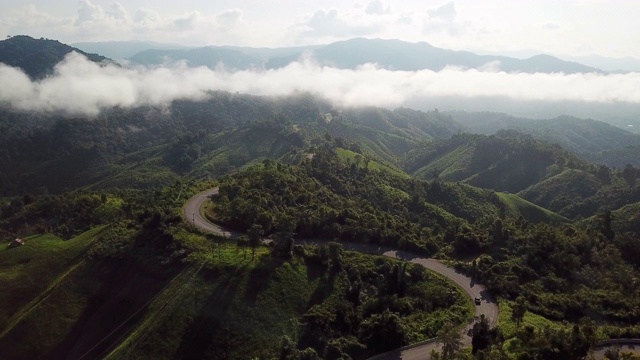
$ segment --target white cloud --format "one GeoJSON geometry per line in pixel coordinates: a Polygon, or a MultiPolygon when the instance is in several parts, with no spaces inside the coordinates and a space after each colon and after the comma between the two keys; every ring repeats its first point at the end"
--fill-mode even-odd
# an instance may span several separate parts
{"type": "Polygon", "coordinates": [[[111,18],[122,20],[126,22],[129,22],[129,16],[127,11],[122,4],[118,3],[119,2],[115,2],[111,4],[110,9],[107,13],[111,18]]]}
{"type": "Polygon", "coordinates": [[[77,12],[76,25],[81,25],[82,23],[95,21],[103,18],[105,14],[101,6],[93,4],[90,0],[85,0],[80,3],[80,7],[77,12]]]}
{"type": "Polygon", "coordinates": [[[220,14],[216,15],[216,19],[219,25],[229,28],[233,27],[241,20],[242,16],[242,10],[238,9],[230,9],[222,12],[220,14]]]}
{"type": "Polygon", "coordinates": [[[466,28],[471,24],[467,23],[463,23],[457,20],[457,11],[454,2],[449,2],[435,9],[427,10],[428,18],[424,21],[423,28],[423,33],[427,34],[443,32],[451,36],[458,36],[465,32],[466,28]]]}
{"type": "Polygon", "coordinates": [[[191,30],[195,29],[199,21],[201,21],[201,17],[200,13],[196,11],[185,15],[173,21],[173,26],[178,30],[191,30]]]}
{"type": "Polygon", "coordinates": [[[208,89],[264,95],[287,95],[297,91],[307,91],[326,98],[340,105],[351,106],[368,105],[395,107],[419,100],[426,101],[435,97],[455,96],[468,98],[481,97],[504,97],[522,101],[617,103],[640,104],[640,73],[622,74],[511,74],[498,71],[495,64],[487,64],[488,71],[447,68],[438,72],[428,70],[414,71],[393,71],[381,69],[369,63],[355,70],[339,69],[320,66],[309,60],[293,63],[284,68],[271,70],[252,70],[231,72],[224,69],[190,68],[179,64],[172,67],[148,68],[124,68],[112,65],[100,66],[72,52],[56,67],[53,76],[33,82],[19,70],[0,64],[0,77],[5,85],[0,88],[0,103],[22,111],[63,111],[72,113],[97,114],[101,109],[115,106],[130,107],[145,105],[161,106],[177,99],[205,100],[208,89]]]}
{"type": "Polygon", "coordinates": [[[374,14],[378,15],[383,14],[387,14],[391,12],[391,8],[382,1],[380,0],[371,0],[367,5],[365,9],[365,13],[368,14],[372,15],[374,14]]]}
{"type": "Polygon", "coordinates": [[[141,8],[136,11],[134,19],[135,23],[137,23],[143,26],[154,27],[161,22],[161,17],[159,13],[153,10],[144,8],[141,8]]]}
{"type": "Polygon", "coordinates": [[[451,22],[456,19],[457,13],[454,2],[449,2],[435,9],[430,10],[426,11],[430,18],[443,20],[444,21],[451,22]]]}
{"type": "Polygon", "coordinates": [[[325,10],[320,9],[300,22],[294,25],[290,29],[304,42],[320,42],[341,40],[352,37],[366,36],[380,32],[384,27],[383,23],[376,19],[369,19],[360,15],[352,13],[341,13],[336,9],[325,10]]]}

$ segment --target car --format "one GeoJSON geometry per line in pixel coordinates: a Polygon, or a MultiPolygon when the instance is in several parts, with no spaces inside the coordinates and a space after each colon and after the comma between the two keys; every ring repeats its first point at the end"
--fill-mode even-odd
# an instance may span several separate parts
{"type": "Polygon", "coordinates": [[[481,300],[480,297],[475,297],[474,301],[476,305],[480,305],[481,304],[481,300]]]}

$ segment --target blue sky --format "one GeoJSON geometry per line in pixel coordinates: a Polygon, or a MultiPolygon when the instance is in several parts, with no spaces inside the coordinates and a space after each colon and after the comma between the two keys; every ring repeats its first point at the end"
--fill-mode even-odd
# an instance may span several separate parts
{"type": "Polygon", "coordinates": [[[542,52],[556,54],[580,55],[595,54],[612,57],[640,57],[640,1],[634,0],[551,0],[519,1],[514,0],[398,1],[369,0],[354,2],[327,0],[319,1],[273,0],[218,1],[192,0],[171,1],[131,0],[117,2],[101,0],[30,0],[24,1],[0,0],[0,36],[24,34],[57,39],[63,42],[122,40],[149,40],[190,45],[233,45],[274,47],[325,43],[359,36],[373,38],[396,38],[409,41],[425,41],[440,47],[486,52],[529,55],[542,52]]]}

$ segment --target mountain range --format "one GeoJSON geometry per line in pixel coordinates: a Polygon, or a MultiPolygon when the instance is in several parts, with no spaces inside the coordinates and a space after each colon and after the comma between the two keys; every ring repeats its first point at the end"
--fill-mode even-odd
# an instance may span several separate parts
{"type": "Polygon", "coordinates": [[[455,51],[436,47],[425,42],[413,43],[397,40],[356,38],[324,45],[272,49],[228,46],[211,46],[196,48],[190,48],[144,42],[77,43],[73,45],[86,51],[102,53],[120,60],[126,56],[130,62],[146,65],[158,65],[169,62],[184,61],[193,66],[207,66],[213,69],[221,63],[231,69],[245,69],[253,67],[278,68],[299,60],[304,56],[312,56],[319,64],[341,68],[353,69],[366,63],[374,63],[385,69],[410,71],[425,70],[439,71],[448,66],[477,69],[492,65],[506,72],[545,73],[562,72],[567,74],[580,73],[603,72],[596,68],[542,54],[525,59],[492,55],[480,55],[466,51],[455,51]]]}

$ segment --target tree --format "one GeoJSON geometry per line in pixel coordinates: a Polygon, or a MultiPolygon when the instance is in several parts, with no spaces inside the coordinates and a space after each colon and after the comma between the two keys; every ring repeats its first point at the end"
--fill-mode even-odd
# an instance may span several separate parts
{"type": "Polygon", "coordinates": [[[293,253],[294,240],[290,233],[286,232],[278,232],[273,235],[273,243],[272,256],[283,259],[290,259],[293,253]]]}
{"type": "Polygon", "coordinates": [[[332,269],[338,270],[342,269],[343,264],[342,263],[342,259],[343,249],[342,244],[334,242],[330,242],[328,246],[329,266],[332,269]]]}
{"type": "Polygon", "coordinates": [[[477,352],[485,349],[489,347],[491,339],[490,328],[489,323],[484,314],[482,314],[479,322],[475,323],[472,330],[472,354],[476,354],[477,352]]]}
{"type": "Polygon", "coordinates": [[[622,176],[623,178],[627,183],[630,187],[634,187],[636,182],[636,172],[633,166],[629,164],[627,164],[623,170],[622,172],[622,176]]]}
{"type": "Polygon", "coordinates": [[[261,239],[264,233],[262,226],[257,224],[253,224],[248,231],[248,242],[252,249],[252,260],[255,260],[255,252],[261,241],[261,239]]]}
{"type": "Polygon", "coordinates": [[[527,310],[525,299],[521,296],[520,295],[512,305],[512,310],[511,319],[516,322],[516,328],[520,328],[519,327],[522,321],[527,310]]]}
{"type": "Polygon", "coordinates": [[[246,259],[247,248],[249,244],[249,241],[247,236],[246,235],[242,235],[237,238],[236,243],[238,247],[243,249],[243,259],[246,259]]]}
{"type": "Polygon", "coordinates": [[[600,230],[603,235],[609,240],[613,240],[615,236],[615,232],[613,229],[613,218],[612,214],[610,210],[605,210],[601,215],[601,225],[600,230]]]}
{"type": "Polygon", "coordinates": [[[362,341],[370,349],[377,353],[393,350],[406,344],[405,336],[406,332],[398,315],[387,310],[382,313],[373,315],[367,319],[361,324],[360,333],[360,337],[362,341]]]}
{"type": "Polygon", "coordinates": [[[438,331],[437,336],[437,342],[442,345],[442,360],[451,360],[455,358],[457,354],[462,348],[462,333],[451,323],[447,323],[438,331]]]}

